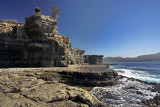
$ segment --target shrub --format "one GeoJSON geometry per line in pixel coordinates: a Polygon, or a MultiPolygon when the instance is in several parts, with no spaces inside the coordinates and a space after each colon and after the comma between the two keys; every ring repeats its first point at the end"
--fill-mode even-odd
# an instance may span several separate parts
{"type": "Polygon", "coordinates": [[[60,13],[60,9],[55,6],[52,6],[52,11],[51,12],[52,16],[56,21],[58,18],[59,14],[60,15],[59,11],[60,13]]]}

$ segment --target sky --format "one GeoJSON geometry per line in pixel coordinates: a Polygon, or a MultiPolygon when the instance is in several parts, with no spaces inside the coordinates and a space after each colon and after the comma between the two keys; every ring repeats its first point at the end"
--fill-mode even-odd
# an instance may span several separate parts
{"type": "Polygon", "coordinates": [[[110,56],[111,57],[121,56],[122,57],[134,57],[139,55],[150,54],[160,52],[160,0],[0,0],[0,19],[15,19],[21,22],[25,22],[25,17],[31,16],[34,12],[34,7],[40,7],[44,15],[51,16],[51,7],[56,6],[61,9],[60,13],[62,13],[58,19],[58,32],[66,36],[69,36],[72,44],[72,47],[82,49],[86,51],[85,54],[98,54],[103,55],[106,57],[110,56]]]}

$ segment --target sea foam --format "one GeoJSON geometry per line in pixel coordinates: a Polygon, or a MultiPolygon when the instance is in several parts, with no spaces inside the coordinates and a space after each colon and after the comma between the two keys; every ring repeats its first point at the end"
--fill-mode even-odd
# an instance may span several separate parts
{"type": "MultiPolygon", "coordinates": [[[[96,87],[90,92],[93,94],[99,99],[107,104],[107,106],[112,107],[142,107],[142,105],[138,104],[138,102],[145,101],[151,99],[159,93],[157,92],[153,92],[150,90],[148,90],[152,88],[152,85],[145,84],[145,83],[130,79],[129,79],[125,77],[121,79],[119,79],[119,84],[115,86],[109,87],[96,87]]],[[[145,107],[144,105],[143,107],[145,107]]]]}
{"type": "Polygon", "coordinates": [[[160,83],[160,75],[153,75],[148,73],[144,71],[133,70],[125,69],[113,69],[117,71],[118,71],[118,75],[126,76],[126,77],[138,79],[149,82],[153,82],[160,83]]]}

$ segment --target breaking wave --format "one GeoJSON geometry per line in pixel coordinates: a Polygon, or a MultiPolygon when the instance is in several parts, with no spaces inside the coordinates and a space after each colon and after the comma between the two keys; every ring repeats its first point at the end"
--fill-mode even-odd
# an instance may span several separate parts
{"type": "Polygon", "coordinates": [[[143,105],[139,102],[146,101],[152,99],[157,95],[160,93],[157,91],[151,91],[154,90],[154,86],[155,85],[144,82],[143,81],[151,82],[160,83],[160,62],[127,62],[125,63],[118,63],[118,65],[114,65],[110,66],[110,70],[111,69],[118,71],[118,74],[124,76],[119,78],[118,83],[117,85],[109,87],[95,87],[95,88],[91,90],[91,93],[95,95],[97,98],[105,103],[106,103],[107,107],[149,107],[144,105],[143,105]],[[144,80],[142,81],[137,81],[137,79],[140,80],[144,80]],[[130,78],[135,78],[133,79],[130,78]]]}
{"type": "Polygon", "coordinates": [[[117,71],[121,71],[119,72],[118,73],[118,74],[124,76],[132,78],[139,79],[144,81],[151,82],[160,83],[160,62],[156,61],[158,62],[122,62],[117,64],[119,65],[113,65],[109,68],[112,69],[113,69],[117,71]]]}
{"type": "Polygon", "coordinates": [[[151,90],[147,90],[153,87],[152,86],[152,85],[145,84],[145,83],[134,80],[131,80],[125,77],[121,79],[120,78],[119,84],[115,86],[109,87],[96,87],[90,92],[93,94],[99,99],[107,104],[107,107],[146,107],[139,104],[136,102],[139,102],[151,99],[157,94],[159,93],[157,92],[152,92],[151,90]]]}
{"type": "Polygon", "coordinates": [[[148,73],[144,71],[131,70],[127,69],[113,69],[119,72],[118,73],[118,74],[124,76],[131,78],[139,79],[145,81],[149,82],[153,82],[160,83],[160,75],[153,75],[148,73]]]}

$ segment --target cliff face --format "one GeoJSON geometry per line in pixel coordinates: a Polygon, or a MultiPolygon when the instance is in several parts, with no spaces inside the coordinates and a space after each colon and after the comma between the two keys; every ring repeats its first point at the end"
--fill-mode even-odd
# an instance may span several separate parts
{"type": "Polygon", "coordinates": [[[12,32],[13,31],[13,27],[17,25],[16,24],[12,24],[5,22],[0,22],[0,31],[1,33],[5,33],[12,32]]]}
{"type": "Polygon", "coordinates": [[[76,48],[72,48],[71,53],[71,64],[83,64],[84,62],[84,60],[83,55],[85,51],[83,50],[78,49],[76,48]]]}
{"type": "Polygon", "coordinates": [[[84,63],[95,64],[102,64],[102,61],[103,55],[84,55],[84,60],[85,58],[84,63]]]}
{"type": "Polygon", "coordinates": [[[52,18],[53,17],[37,14],[33,14],[32,16],[28,17],[26,17],[26,20],[25,25],[28,30],[31,34],[37,32],[37,33],[41,32],[42,34],[45,33],[57,33],[57,21],[52,18]]]}
{"type": "Polygon", "coordinates": [[[21,32],[24,30],[24,24],[15,24],[3,22],[1,22],[0,25],[0,65],[1,67],[5,67],[9,65],[15,65],[20,62],[18,61],[23,58],[24,53],[24,41],[26,41],[26,39],[22,37],[26,35],[21,32]]]}
{"type": "Polygon", "coordinates": [[[70,64],[83,64],[84,60],[83,57],[84,50],[78,51],[77,51],[71,47],[71,43],[69,37],[63,35],[58,33],[57,28],[57,21],[50,17],[39,14],[34,14],[31,16],[26,18],[26,20],[25,24],[10,24],[5,22],[1,23],[0,24],[0,66],[3,67],[7,67],[26,66],[30,67],[34,66],[36,67],[63,66],[67,66],[70,64]]]}

